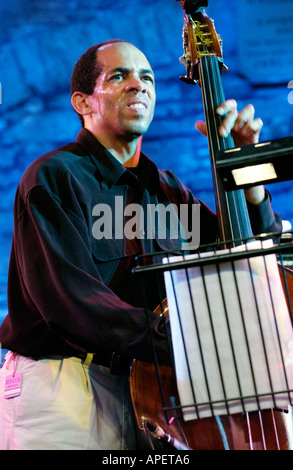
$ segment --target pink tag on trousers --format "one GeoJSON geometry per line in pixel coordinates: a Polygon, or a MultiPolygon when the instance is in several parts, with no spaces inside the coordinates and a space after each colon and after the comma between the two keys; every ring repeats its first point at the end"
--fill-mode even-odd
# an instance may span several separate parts
{"type": "Polygon", "coordinates": [[[5,381],[4,398],[10,398],[15,397],[20,395],[21,391],[21,386],[22,374],[20,373],[16,373],[13,375],[9,375],[7,376],[5,381]]]}

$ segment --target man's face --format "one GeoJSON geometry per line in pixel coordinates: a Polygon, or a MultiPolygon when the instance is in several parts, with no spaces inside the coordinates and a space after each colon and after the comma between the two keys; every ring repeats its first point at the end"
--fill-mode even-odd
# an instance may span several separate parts
{"type": "Polygon", "coordinates": [[[150,65],[144,54],[135,47],[127,43],[115,43],[106,46],[98,51],[98,59],[99,63],[102,67],[102,72],[97,79],[94,93],[90,97],[93,113],[93,117],[97,133],[107,133],[107,137],[116,136],[114,137],[122,136],[127,139],[135,138],[144,134],[147,130],[153,118],[156,97],[155,92],[154,75],[150,65]]]}

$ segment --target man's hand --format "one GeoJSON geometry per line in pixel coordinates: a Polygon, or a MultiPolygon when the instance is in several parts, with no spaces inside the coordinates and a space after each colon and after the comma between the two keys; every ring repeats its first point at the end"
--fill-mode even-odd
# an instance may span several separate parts
{"type": "Polygon", "coordinates": [[[242,111],[238,112],[237,109],[237,104],[235,100],[228,100],[218,107],[217,114],[225,116],[219,129],[219,134],[224,137],[231,132],[233,136],[234,142],[236,147],[245,145],[258,143],[261,130],[263,126],[263,121],[259,118],[255,118],[255,111],[253,105],[250,104],[244,107],[242,111]]]}
{"type": "MultiPolygon", "coordinates": [[[[238,112],[237,107],[237,101],[230,99],[221,104],[216,110],[219,115],[223,117],[219,131],[219,136],[226,137],[231,132],[236,147],[258,143],[261,130],[263,126],[263,121],[259,118],[255,118],[255,112],[254,107],[250,104],[244,107],[242,111],[238,112]]],[[[254,204],[259,204],[265,200],[265,190],[263,186],[255,186],[245,191],[246,200],[254,204]]],[[[202,133],[206,136],[206,124],[201,121],[197,121],[194,126],[202,133]]]]}
{"type": "MultiPolygon", "coordinates": [[[[263,124],[262,120],[259,118],[255,118],[255,111],[253,105],[250,104],[244,107],[242,111],[238,112],[237,107],[237,101],[230,99],[221,104],[216,110],[219,115],[224,117],[223,118],[219,131],[220,136],[225,137],[231,132],[236,147],[251,144],[258,143],[260,134],[263,124]]],[[[206,135],[206,127],[205,123],[201,121],[197,121],[194,126],[202,133],[206,135]]]]}

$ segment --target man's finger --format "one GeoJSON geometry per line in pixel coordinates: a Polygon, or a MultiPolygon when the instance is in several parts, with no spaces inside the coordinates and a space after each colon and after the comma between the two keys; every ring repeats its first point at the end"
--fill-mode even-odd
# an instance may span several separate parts
{"type": "Polygon", "coordinates": [[[195,124],[195,128],[204,135],[207,135],[206,124],[204,121],[197,121],[195,124]]]}
{"type": "Polygon", "coordinates": [[[230,112],[237,112],[237,103],[234,99],[231,99],[227,100],[218,107],[216,111],[217,111],[218,114],[223,116],[224,115],[230,112]]]}

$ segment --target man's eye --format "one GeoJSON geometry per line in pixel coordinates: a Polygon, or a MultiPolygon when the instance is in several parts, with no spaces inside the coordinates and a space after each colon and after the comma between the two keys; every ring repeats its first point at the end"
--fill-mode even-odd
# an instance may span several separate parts
{"type": "Polygon", "coordinates": [[[118,80],[122,78],[122,74],[120,73],[118,73],[114,75],[111,77],[111,80],[118,80]]]}
{"type": "Polygon", "coordinates": [[[152,76],[145,76],[142,78],[146,81],[150,81],[148,82],[154,83],[154,80],[152,76]]]}

